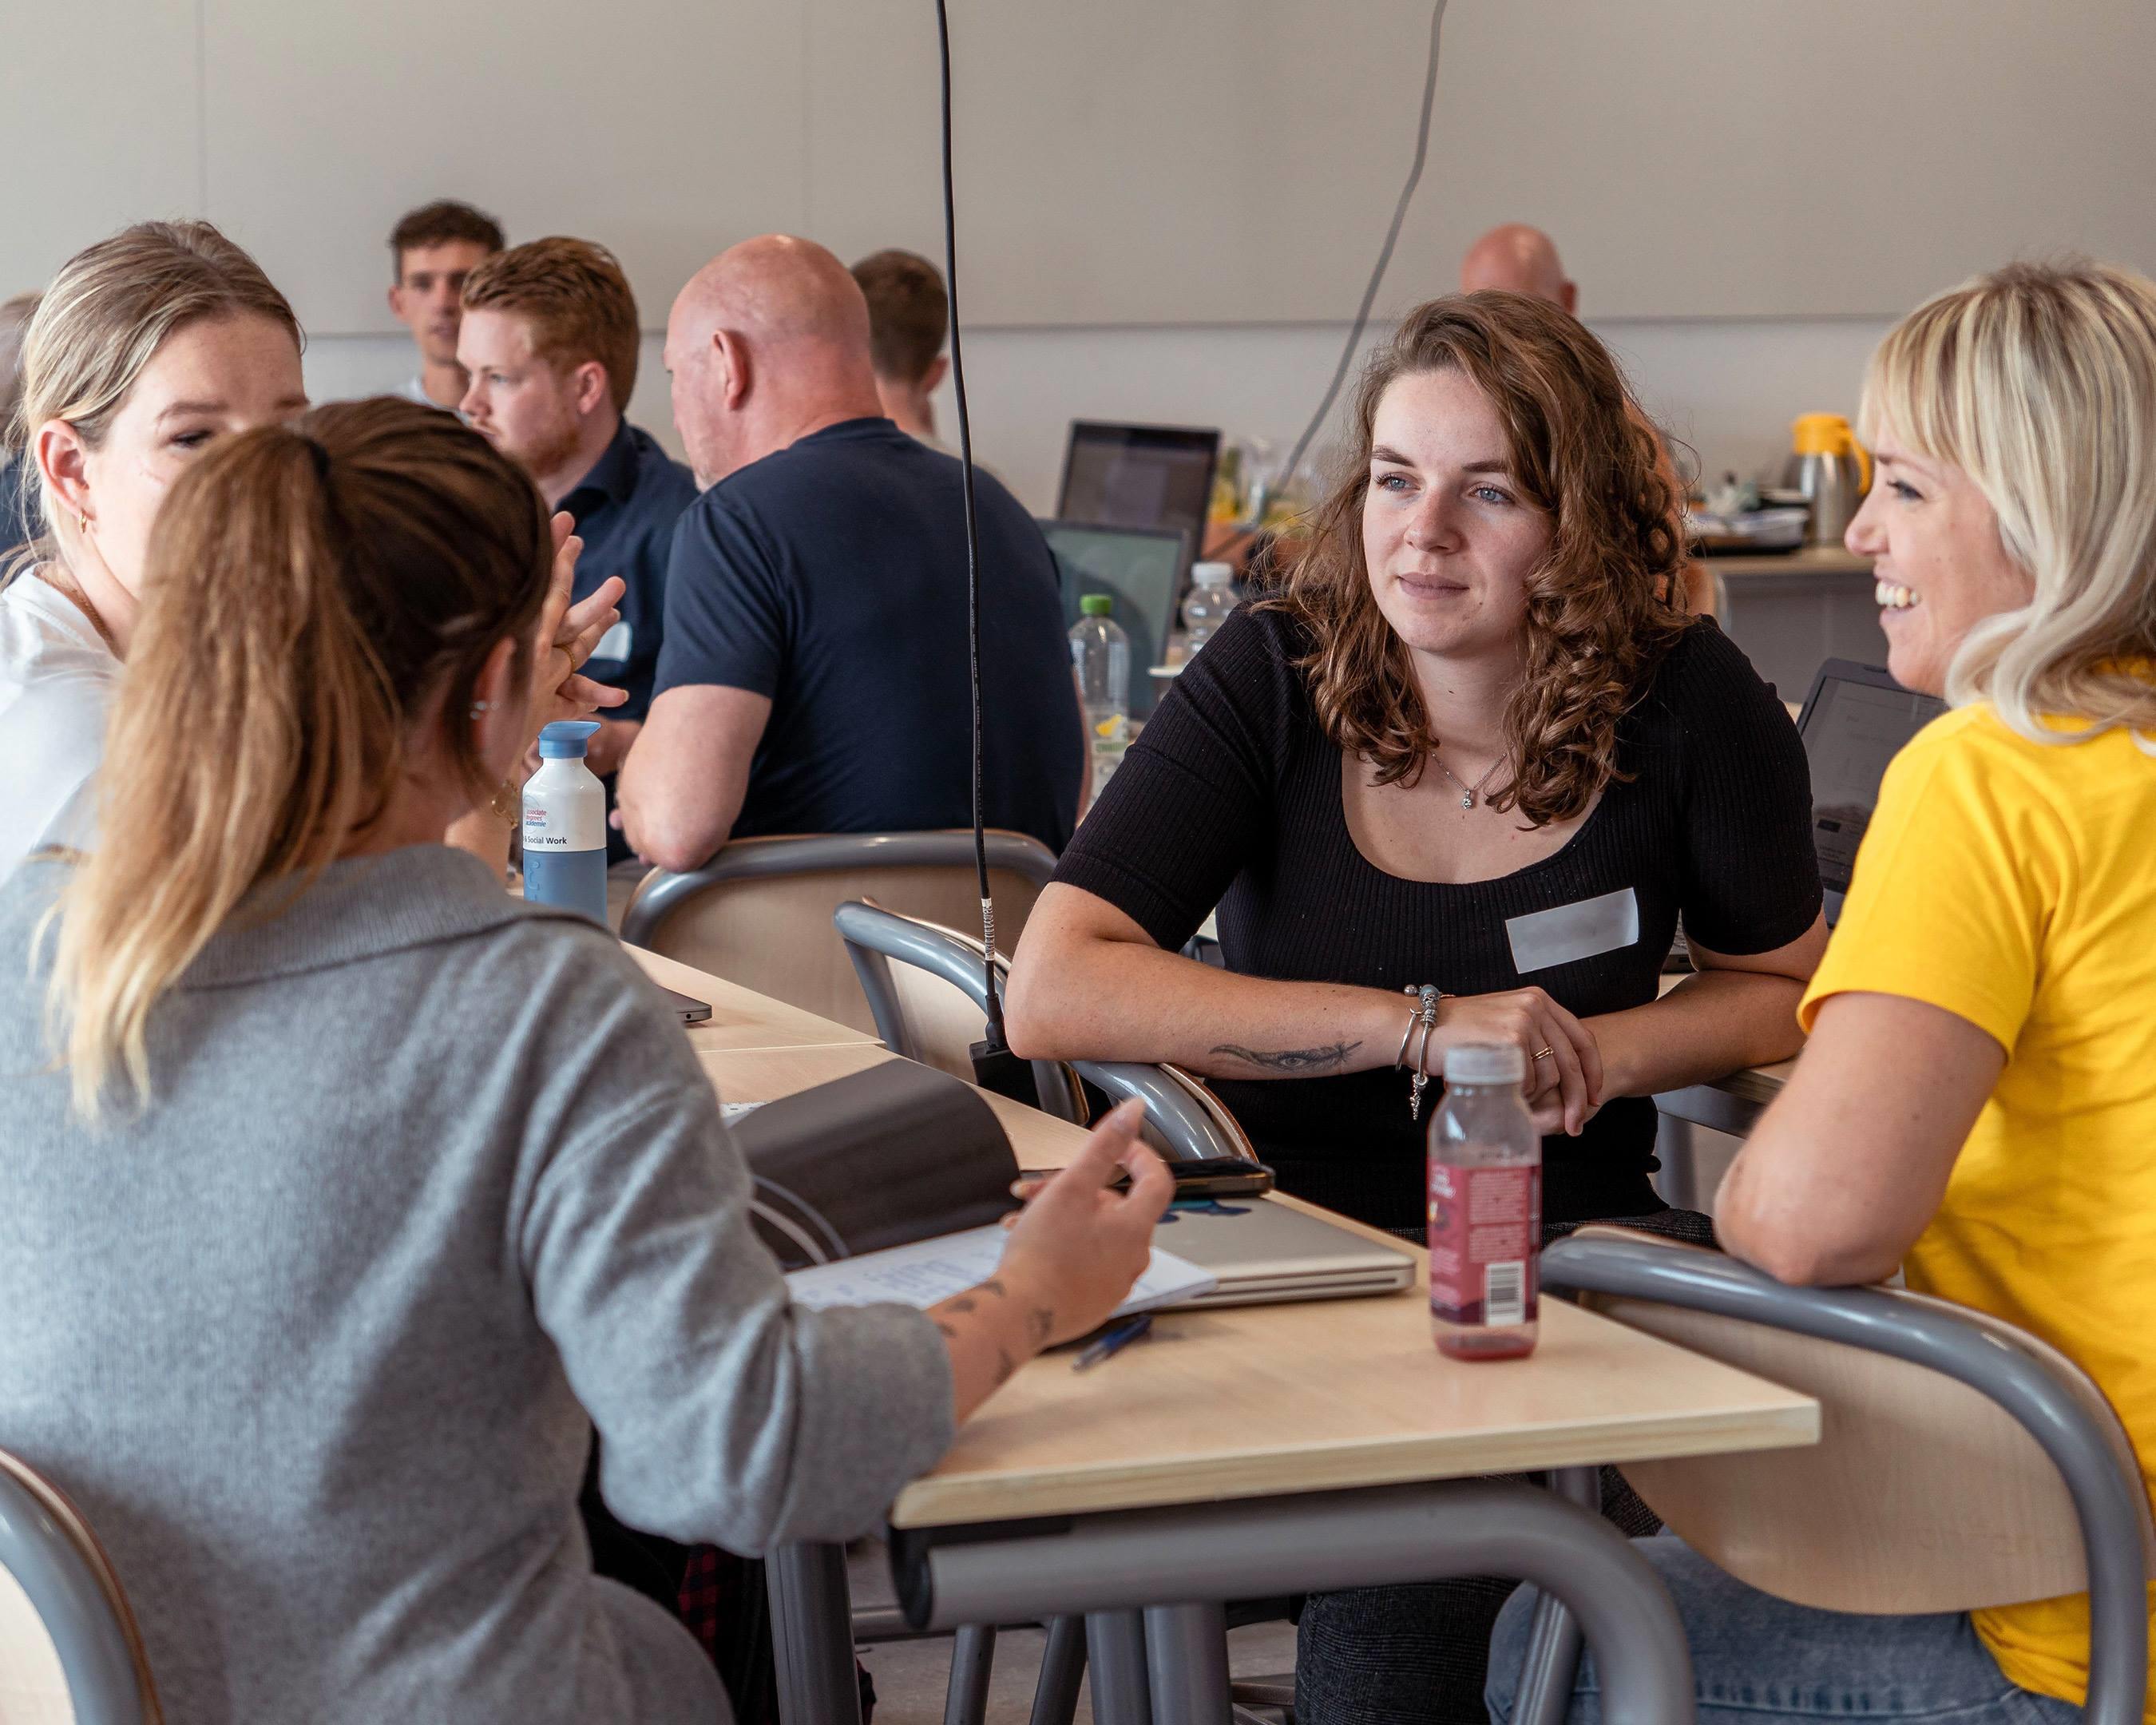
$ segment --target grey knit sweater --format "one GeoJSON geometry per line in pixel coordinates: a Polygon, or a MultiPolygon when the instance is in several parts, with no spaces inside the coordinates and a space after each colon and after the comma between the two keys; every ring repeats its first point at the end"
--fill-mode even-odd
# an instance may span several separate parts
{"type": "Polygon", "coordinates": [[[922,1314],[898,1307],[798,1311],[746,1219],[747,1182],[706,1081],[665,1005],[608,936],[579,920],[518,906],[463,854],[430,845],[336,865],[281,914],[234,920],[152,1017],[152,1103],[92,1132],[76,1123],[39,1036],[45,966],[25,978],[25,952],[66,865],[33,861],[0,890],[0,1444],[54,1477],[106,1543],[137,1610],[172,1725],[233,1721],[708,1722],[725,1716],[716,1680],[690,1637],[647,1601],[593,1578],[575,1504],[593,1421],[603,1437],[604,1496],[623,1520],[658,1533],[754,1553],[782,1541],[857,1535],[949,1442],[952,1386],[943,1344],[922,1314]]]}

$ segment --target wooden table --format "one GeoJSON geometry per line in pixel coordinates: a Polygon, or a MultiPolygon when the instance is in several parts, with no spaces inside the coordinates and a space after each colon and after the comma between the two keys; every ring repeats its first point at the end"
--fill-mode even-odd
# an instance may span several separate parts
{"type": "Polygon", "coordinates": [[[709,1021],[685,1026],[691,1044],[700,1053],[843,1046],[881,1048],[873,1036],[723,980],[646,949],[625,945],[624,948],[656,983],[710,1004],[712,1010],[709,1021]]]}
{"type": "MultiPolygon", "coordinates": [[[[966,1425],[940,1464],[901,1493],[889,1515],[902,1585],[928,1598],[921,1620],[953,1627],[958,1609],[1014,1621],[1039,1612],[1086,1613],[1100,1718],[1148,1707],[1154,1725],[1226,1717],[1219,1620],[1223,1601],[1251,1594],[1246,1545],[1282,1513],[1312,1517],[1339,1537],[1281,1541],[1281,1561],[1373,1583],[1405,1577],[1353,1566],[1373,1529],[1419,1517],[1482,1565],[1496,1555],[1566,1596],[1589,1620],[1658,1594],[1641,1574],[1587,1574],[1611,1546],[1589,1512],[1523,1487],[1473,1481],[1486,1474],[1559,1470],[1576,1503],[1591,1497],[1599,1464],[1808,1444],[1819,1437],[1816,1403],[1559,1301],[1544,1304],[1538,1351],[1525,1362],[1462,1366],[1435,1353],[1419,1261],[1414,1292],[1353,1300],[1161,1313],[1149,1337],[1096,1373],[1077,1375],[1060,1352],[1032,1361],[966,1425]],[[1079,1530],[1096,1539],[1147,1538],[1147,1513],[1174,1518],[1168,1533],[1195,1593],[1165,1603],[1147,1597],[1146,1574],[1105,1559],[1128,1585],[1112,1605],[1056,1593],[1072,1555],[1057,1543],[1079,1530]],[[1536,1569],[1528,1524],[1563,1514],[1579,1518],[1554,1537],[1568,1554],[1563,1575],[1536,1569]],[[934,1579],[955,1561],[973,1581],[934,1579]],[[994,1542],[977,1538],[983,1524],[1004,1524],[994,1542]]],[[[792,1546],[771,1558],[783,1714],[788,1721],[854,1721],[850,1613],[842,1553],[834,1547],[792,1546]]],[[[765,1102],[897,1057],[875,1048],[836,1046],[704,1052],[701,1063],[726,1100],[765,1102]]],[[[1079,1127],[992,1096],[1023,1166],[1061,1166],[1084,1140],[1079,1127]]],[[[1444,1550],[1408,1559],[1430,1579],[1446,1570],[1444,1550]]],[[[1612,1628],[1604,1617],[1602,1637],[1652,1640],[1649,1627],[1612,1628]]]]}
{"type": "MultiPolygon", "coordinates": [[[[1560,1301],[1543,1304],[1538,1351],[1526,1361],[1468,1366],[1441,1358],[1431,1343],[1419,1252],[1416,1290],[1392,1296],[1161,1313],[1148,1338],[1093,1373],[1074,1374],[1067,1352],[1033,1360],[963,1427],[942,1462],[902,1491],[890,1512],[895,1562],[918,1621],[935,1626],[1085,1612],[1098,1719],[1149,1717],[1156,1725],[1226,1719],[1223,1601],[1254,1594],[1253,1540],[1284,1591],[1496,1570],[1534,1579],[1580,1615],[1598,1656],[1632,1661],[1604,1681],[1644,1686],[1670,1707],[1687,1668],[1674,1617],[1645,1565],[1597,1523],[1590,1508],[1599,1464],[1815,1443],[1820,1414],[1815,1402],[1560,1301]],[[1550,1469],[1572,1499],[1476,1476],[1550,1469]],[[1376,1553],[1404,1529],[1419,1530],[1388,1568],[1376,1553]],[[1158,1544],[1142,1563],[1122,1550],[1131,1540],[1158,1544]]],[[[635,955],[657,981],[712,1002],[716,1029],[701,1027],[699,1060],[725,1100],[763,1102],[898,1058],[855,1033],[646,952],[635,955]]],[[[844,1555],[837,1547],[794,1545],[771,1555],[770,1581],[783,1717],[793,1725],[857,1721],[844,1555]]],[[[1021,1166],[1060,1167],[1085,1140],[1079,1127],[992,1095],[1021,1166]]]]}

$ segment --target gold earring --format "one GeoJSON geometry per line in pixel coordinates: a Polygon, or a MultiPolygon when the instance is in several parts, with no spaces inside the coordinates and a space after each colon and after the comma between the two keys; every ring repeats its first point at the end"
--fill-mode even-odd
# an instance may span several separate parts
{"type": "Polygon", "coordinates": [[[90,531],[90,522],[86,512],[79,514],[78,521],[80,533],[87,537],[90,531]]]}

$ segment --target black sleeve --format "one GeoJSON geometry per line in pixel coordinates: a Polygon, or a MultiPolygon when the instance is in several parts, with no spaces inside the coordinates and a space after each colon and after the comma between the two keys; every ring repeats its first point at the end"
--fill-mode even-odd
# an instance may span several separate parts
{"type": "Polygon", "coordinates": [[[1681,727],[1684,754],[1681,838],[1684,850],[1681,910],[1686,935],[1709,950],[1736,956],[1769,952],[1800,937],[1817,918],[1823,901],[1811,834],[1812,809],[1808,764],[1800,738],[1787,710],[1738,647],[1710,620],[1701,619],[1672,652],[1660,678],[1681,727]]]}
{"type": "Polygon", "coordinates": [[[1246,860],[1270,844],[1282,742],[1298,674],[1288,661],[1285,620],[1245,608],[1231,616],[1178,678],[1078,828],[1054,878],[1093,893],[1125,911],[1164,950],[1179,950],[1209,914],[1246,860]]]}

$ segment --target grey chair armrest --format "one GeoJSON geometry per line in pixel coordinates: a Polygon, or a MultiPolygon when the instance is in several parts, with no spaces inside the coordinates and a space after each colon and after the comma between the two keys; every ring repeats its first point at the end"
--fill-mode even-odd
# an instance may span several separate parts
{"type": "Polygon", "coordinates": [[[1939,1372],[1991,1399],[2028,1432],[2055,1465],[2076,1507],[2088,1573],[2092,1633],[2090,1686],[2083,1717],[2092,1725],[2141,1725],[2148,1672],[2148,1579],[2156,1538],[2138,1461],[2112,1410],[2086,1377],[2039,1345],[1946,1302],[1882,1287],[1792,1287],[1721,1253],[1594,1229],[1554,1242],[1541,1255],[1542,1285],[1551,1291],[1587,1291],[1698,1310],[1883,1354],[1939,1372]]]}

